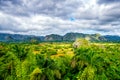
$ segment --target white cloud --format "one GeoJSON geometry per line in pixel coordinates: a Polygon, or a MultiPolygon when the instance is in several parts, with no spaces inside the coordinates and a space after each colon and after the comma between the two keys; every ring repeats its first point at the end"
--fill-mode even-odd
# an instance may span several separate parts
{"type": "Polygon", "coordinates": [[[120,11],[119,6],[120,8],[119,1],[118,3],[108,4],[107,5],[103,4],[98,4],[96,0],[53,0],[46,0],[42,1],[34,0],[28,1],[30,0],[21,0],[20,3],[16,2],[13,2],[15,3],[9,1],[5,3],[5,5],[1,3],[0,4],[2,4],[0,7],[0,32],[9,32],[26,34],[43,35],[54,33],[57,34],[64,34],[67,32],[73,32],[94,33],[96,32],[104,34],[108,34],[108,33],[120,35],[120,11]],[[72,17],[76,19],[74,21],[68,20],[72,17]]]}

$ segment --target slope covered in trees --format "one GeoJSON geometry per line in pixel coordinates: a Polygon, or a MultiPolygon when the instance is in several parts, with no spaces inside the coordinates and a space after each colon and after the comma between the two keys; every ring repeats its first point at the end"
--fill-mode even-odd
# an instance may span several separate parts
{"type": "Polygon", "coordinates": [[[74,33],[70,32],[72,33],[66,33],[66,34],[62,36],[57,34],[52,34],[44,36],[40,36],[26,35],[14,34],[10,34],[0,33],[0,41],[5,42],[30,42],[34,40],[36,40],[38,42],[51,42],[49,41],[56,42],[72,42],[76,40],[78,38],[88,38],[90,41],[95,42],[120,42],[120,36],[107,35],[105,36],[101,35],[97,33],[98,34],[88,34],[78,33],[74,33]]]}

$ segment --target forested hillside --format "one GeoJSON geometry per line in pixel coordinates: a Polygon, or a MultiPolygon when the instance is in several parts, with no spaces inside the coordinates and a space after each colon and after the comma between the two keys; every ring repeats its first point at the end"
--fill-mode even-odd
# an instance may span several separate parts
{"type": "Polygon", "coordinates": [[[72,42],[76,40],[78,38],[86,38],[90,40],[92,42],[120,42],[120,36],[108,35],[106,35],[104,36],[97,33],[98,34],[90,34],[76,33],[66,33],[66,34],[62,36],[57,34],[52,34],[44,36],[40,36],[28,35],[14,34],[0,33],[0,41],[5,42],[30,42],[34,40],[38,42],[51,42],[49,41],[56,42],[72,42]]]}

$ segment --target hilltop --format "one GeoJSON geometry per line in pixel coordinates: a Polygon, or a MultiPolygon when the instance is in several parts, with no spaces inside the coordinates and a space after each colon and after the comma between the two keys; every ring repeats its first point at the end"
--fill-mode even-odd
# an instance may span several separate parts
{"type": "Polygon", "coordinates": [[[76,33],[70,32],[72,33],[66,33],[66,34],[62,36],[57,34],[50,34],[45,36],[41,36],[29,35],[13,34],[4,33],[0,33],[0,41],[5,42],[27,42],[35,40],[41,42],[45,42],[43,41],[47,42],[54,41],[60,42],[58,41],[63,42],[61,41],[66,42],[66,41],[69,42],[74,41],[78,38],[85,38],[91,41],[92,42],[120,42],[120,36],[110,35],[104,35],[104,36],[100,34],[96,33],[98,34],[88,34],[80,33],[76,33]]]}

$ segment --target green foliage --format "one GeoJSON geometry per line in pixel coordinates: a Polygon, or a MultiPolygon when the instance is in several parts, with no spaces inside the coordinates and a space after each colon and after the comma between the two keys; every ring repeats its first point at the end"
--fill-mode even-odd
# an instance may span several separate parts
{"type": "Polygon", "coordinates": [[[83,38],[79,38],[81,39],[76,39],[76,40],[73,44],[74,49],[75,48],[78,48],[82,46],[82,47],[85,46],[83,47],[89,46],[89,41],[83,38]]]}
{"type": "Polygon", "coordinates": [[[95,73],[95,69],[90,66],[89,66],[87,67],[86,67],[82,73],[80,73],[82,72],[78,73],[77,79],[80,80],[94,80],[95,73]]]}
{"type": "MultiPolygon", "coordinates": [[[[100,45],[90,45],[92,46],[84,47],[84,46],[75,50],[76,54],[74,57],[74,58],[76,61],[77,62],[78,62],[76,66],[77,66],[78,70],[82,70],[82,71],[78,73],[82,76],[78,76],[80,77],[80,80],[86,80],[90,80],[88,75],[90,75],[86,73],[88,72],[87,71],[89,71],[90,74],[90,71],[91,70],[93,70],[94,71],[94,78],[91,80],[95,79],[95,80],[99,80],[100,78],[104,80],[110,80],[115,79],[113,80],[120,79],[120,75],[118,70],[120,65],[119,60],[120,62],[119,56],[120,58],[120,50],[118,48],[120,47],[117,45],[111,45],[113,46],[107,45],[102,46],[100,45]],[[86,79],[84,79],[84,76],[87,74],[87,76],[86,79]],[[89,67],[90,65],[92,67],[90,67],[91,69],[89,70],[86,70],[90,68],[89,67]],[[83,79],[82,77],[83,74],[83,79]]],[[[92,74],[93,76],[93,73],[91,73],[92,74]]]]}
{"type": "Polygon", "coordinates": [[[24,60],[26,58],[27,54],[28,53],[29,53],[30,48],[29,50],[28,46],[22,45],[18,44],[20,45],[15,44],[17,45],[13,45],[11,48],[12,48],[11,51],[15,53],[14,54],[19,58],[17,59],[24,60]]]}
{"type": "Polygon", "coordinates": [[[8,44],[4,43],[0,43],[0,80],[119,80],[120,78],[120,44],[106,43],[101,44],[99,43],[90,43],[87,41],[83,39],[77,41],[81,43],[80,47],[74,48],[72,48],[72,44],[70,43],[50,43],[30,44],[17,43],[19,44],[14,43],[10,43],[8,44]],[[74,55],[72,56],[71,57],[71,53],[72,51],[74,55]]]}
{"type": "Polygon", "coordinates": [[[36,67],[30,75],[30,80],[40,80],[41,78],[42,70],[37,67],[37,69],[36,67]]]}

